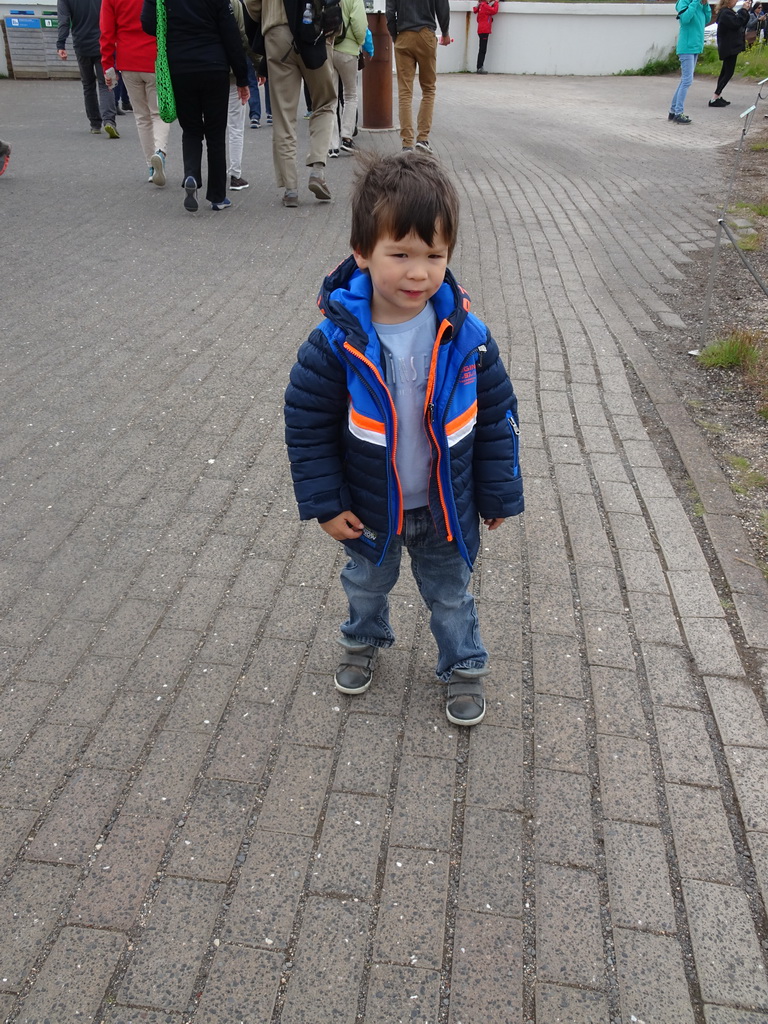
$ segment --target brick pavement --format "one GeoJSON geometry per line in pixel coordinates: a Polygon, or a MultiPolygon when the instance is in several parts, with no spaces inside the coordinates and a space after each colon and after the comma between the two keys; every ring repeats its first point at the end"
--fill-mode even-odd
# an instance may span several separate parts
{"type": "MultiPolygon", "coordinates": [[[[448,1024],[753,1024],[768,1019],[766,892],[768,885],[768,729],[766,725],[768,593],[734,514],[738,507],[648,347],[685,326],[675,311],[690,252],[711,246],[721,171],[717,147],[735,141],[754,88],[734,82],[731,111],[708,112],[706,81],[693,84],[691,129],[667,125],[670,79],[440,78],[434,143],[458,180],[464,216],[454,267],[498,339],[521,398],[528,511],[487,539],[474,581],[494,668],[486,723],[471,732],[449,727],[432,676],[434,649],[412,581],[404,575],[392,602],[399,643],[381,660],[373,689],[353,702],[330,686],[341,601],[338,552],[316,525],[297,522],[282,443],[281,400],[289,363],[316,317],[313,295],[323,273],[347,253],[349,158],[328,167],[338,201],[320,206],[304,190],[298,211],[282,210],[272,180],[268,129],[248,133],[243,172],[253,183],[226,214],[184,214],[180,189],[147,186],[131,117],[120,118],[121,141],[88,136],[77,82],[0,82],[2,129],[15,151],[2,185],[2,507],[0,639],[2,686],[0,1013],[15,1022],[143,1024],[394,1024],[400,1020],[448,1024]],[[684,473],[699,487],[705,521],[690,516],[684,473]]],[[[362,134],[361,145],[396,149],[394,133],[362,134]]],[[[178,127],[172,131],[170,179],[180,176],[178,127]]]]}

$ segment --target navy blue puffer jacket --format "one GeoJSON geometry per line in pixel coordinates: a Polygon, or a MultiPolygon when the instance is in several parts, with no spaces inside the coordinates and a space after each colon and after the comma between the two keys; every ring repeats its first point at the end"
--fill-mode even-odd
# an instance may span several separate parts
{"type": "MultiPolygon", "coordinates": [[[[285,394],[286,441],[301,519],[317,518],[321,524],[350,509],[366,524],[360,539],[345,542],[352,550],[379,564],[393,536],[402,530],[403,508],[395,457],[399,438],[395,406],[385,381],[380,343],[371,322],[371,282],[368,273],[359,270],[351,256],[325,279],[318,302],[326,318],[302,345],[285,394]]],[[[424,413],[424,426],[432,453],[429,487],[429,504],[438,535],[455,542],[471,568],[479,550],[479,519],[506,518],[523,512],[523,493],[518,454],[517,400],[495,343],[486,326],[469,311],[469,299],[448,270],[444,282],[432,300],[439,326],[433,352],[424,413]]]]}

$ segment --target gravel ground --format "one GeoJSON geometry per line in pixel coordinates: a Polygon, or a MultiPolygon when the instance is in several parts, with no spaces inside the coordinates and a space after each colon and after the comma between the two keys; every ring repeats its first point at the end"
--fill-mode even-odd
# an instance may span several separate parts
{"type": "MultiPolygon", "coordinates": [[[[738,497],[743,525],[751,539],[764,571],[768,576],[768,418],[759,412],[767,405],[740,371],[705,369],[688,352],[701,347],[704,306],[712,268],[712,253],[692,253],[686,281],[678,296],[679,311],[690,330],[669,332],[661,337],[654,353],[702,430],[738,497]],[[735,460],[747,459],[752,470],[760,474],[764,483],[746,487],[746,493],[739,493],[744,486],[743,473],[733,465],[735,460]]],[[[759,248],[746,254],[761,279],[768,285],[768,220],[735,205],[739,203],[755,204],[768,201],[768,151],[753,152],[752,145],[768,142],[768,123],[758,109],[759,121],[753,122],[746,135],[739,155],[733,146],[722,147],[722,192],[712,195],[713,241],[716,233],[717,219],[727,198],[728,183],[733,175],[729,207],[738,221],[751,220],[758,232],[759,248]]],[[[709,343],[736,328],[766,331],[768,324],[768,300],[726,237],[722,235],[706,335],[709,343]]]]}

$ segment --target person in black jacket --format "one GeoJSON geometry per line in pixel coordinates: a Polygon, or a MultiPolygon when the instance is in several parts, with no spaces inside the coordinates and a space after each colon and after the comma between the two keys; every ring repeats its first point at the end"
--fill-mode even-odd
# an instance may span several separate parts
{"type": "Polygon", "coordinates": [[[109,137],[115,139],[120,137],[116,127],[116,106],[114,94],[105,83],[100,53],[100,14],[101,0],[58,0],[57,8],[58,20],[57,52],[60,59],[65,61],[69,58],[65,45],[71,28],[73,42],[83,89],[85,109],[93,134],[100,134],[103,127],[109,137]]]}
{"type": "Polygon", "coordinates": [[[715,12],[714,18],[717,23],[717,36],[718,54],[722,62],[720,73],[714,94],[708,105],[712,107],[724,107],[730,104],[721,95],[725,87],[734,74],[738,54],[746,49],[745,31],[749,18],[753,0],[746,0],[739,11],[732,10],[738,0],[719,0],[715,12]]]}
{"type": "MultiPolygon", "coordinates": [[[[229,93],[229,72],[231,67],[242,104],[247,103],[249,96],[247,62],[239,32],[229,0],[158,0],[166,3],[167,21],[167,55],[179,123],[182,129],[182,150],[184,167],[185,209],[192,213],[198,210],[197,190],[202,187],[202,151],[204,138],[206,143],[208,175],[206,196],[213,210],[223,210],[232,205],[227,193],[226,135],[229,93]]],[[[145,0],[140,21],[145,32],[156,36],[156,0],[145,0]]]]}

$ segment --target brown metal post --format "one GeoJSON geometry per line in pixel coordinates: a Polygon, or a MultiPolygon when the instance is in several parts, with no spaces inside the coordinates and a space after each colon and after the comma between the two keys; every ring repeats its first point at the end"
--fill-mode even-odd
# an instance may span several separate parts
{"type": "Polygon", "coordinates": [[[393,128],[392,65],[392,41],[386,26],[386,16],[382,13],[368,13],[368,24],[373,38],[374,50],[374,57],[366,66],[362,74],[362,127],[368,129],[389,129],[393,128]]]}

